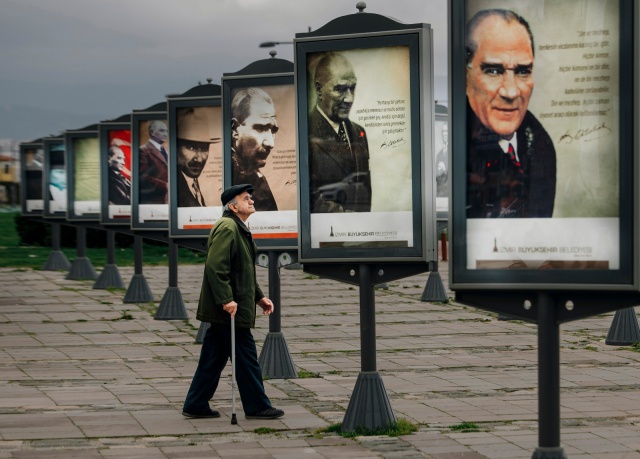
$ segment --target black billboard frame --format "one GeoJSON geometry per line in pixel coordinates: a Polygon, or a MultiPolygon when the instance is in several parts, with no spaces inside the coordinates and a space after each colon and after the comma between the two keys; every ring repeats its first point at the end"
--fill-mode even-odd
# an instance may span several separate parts
{"type": "MultiPolygon", "coordinates": [[[[221,107],[221,86],[210,82],[193,87],[181,95],[171,95],[167,97],[167,111],[169,126],[169,147],[170,151],[169,158],[169,238],[206,238],[215,222],[205,228],[184,229],[178,228],[178,219],[179,209],[177,205],[178,197],[178,156],[177,135],[178,131],[177,120],[177,110],[185,108],[210,107],[221,107]]],[[[222,209],[220,205],[218,218],[222,216],[222,209]]],[[[216,206],[206,206],[215,210],[216,206]]],[[[222,176],[219,184],[222,188],[222,176]]]]}
{"type": "Polygon", "coordinates": [[[371,25],[377,28],[372,31],[370,25],[360,27],[354,23],[354,33],[345,35],[339,18],[322,29],[323,35],[311,33],[297,35],[294,41],[297,96],[298,153],[299,261],[303,263],[381,262],[413,262],[426,264],[437,261],[435,194],[433,167],[433,124],[435,117],[433,98],[433,83],[430,77],[432,71],[431,40],[431,27],[427,24],[401,24],[378,15],[358,13],[364,19],[372,19],[383,22],[371,25]],[[409,87],[411,103],[408,116],[411,120],[411,219],[412,245],[404,247],[389,245],[362,247],[312,247],[311,234],[311,208],[309,166],[309,139],[308,114],[310,110],[308,96],[310,90],[308,82],[307,57],[313,53],[384,49],[393,46],[406,46],[409,50],[409,87]],[[332,29],[338,31],[336,35],[331,35],[332,29]]]}
{"type": "MultiPolygon", "coordinates": [[[[161,121],[168,125],[166,102],[160,102],[145,109],[137,110],[133,110],[131,117],[131,130],[132,158],[131,165],[132,179],[131,202],[131,213],[130,226],[133,231],[168,231],[168,214],[169,216],[168,204],[160,204],[167,207],[167,220],[152,220],[140,222],[141,215],[140,208],[140,164],[139,166],[140,154],[139,150],[140,144],[140,124],[144,122],[161,121]]],[[[169,156],[171,155],[171,151],[169,151],[169,156]]]]}
{"type": "Polygon", "coordinates": [[[20,191],[21,213],[25,216],[43,216],[44,204],[43,197],[44,191],[43,187],[44,181],[44,164],[41,165],[39,171],[41,175],[39,189],[40,187],[40,198],[28,200],[27,198],[29,193],[28,188],[28,182],[27,174],[28,170],[25,164],[25,157],[28,151],[30,152],[35,156],[38,150],[43,151],[43,139],[39,138],[32,141],[21,143],[19,147],[21,184],[20,191]],[[30,211],[28,201],[36,201],[31,205],[39,207],[30,211]],[[42,201],[39,205],[37,201],[42,201]]]}
{"type": "MultiPolygon", "coordinates": [[[[274,54],[272,58],[254,62],[240,71],[233,73],[224,73],[221,82],[222,89],[223,155],[223,184],[225,189],[234,184],[232,180],[231,139],[231,124],[226,121],[231,120],[231,95],[234,90],[242,88],[257,87],[282,86],[291,85],[295,91],[294,82],[293,63],[282,59],[277,59],[274,54]]],[[[253,238],[258,250],[296,250],[298,246],[298,231],[296,227],[296,237],[286,237],[260,238],[259,234],[253,233],[253,238]]],[[[298,219],[296,215],[296,226],[298,219]]]]}
{"type": "MultiPolygon", "coordinates": [[[[98,207],[95,212],[89,212],[86,214],[77,214],[75,210],[76,200],[74,196],[76,188],[76,179],[74,169],[76,165],[76,161],[74,147],[74,140],[96,139],[99,143],[98,134],[98,124],[93,124],[77,130],[69,130],[64,132],[65,152],[65,167],[67,179],[67,211],[66,213],[68,222],[99,222],[100,217],[99,206],[100,200],[97,201],[98,207]]],[[[100,155],[99,144],[95,154],[100,155]]],[[[93,201],[83,201],[87,203],[93,201]]],[[[97,188],[100,189],[100,183],[97,188]]]]}
{"type": "MultiPolygon", "coordinates": [[[[640,274],[636,252],[639,243],[637,206],[638,188],[636,184],[638,175],[636,160],[638,156],[637,135],[634,141],[634,103],[630,97],[620,97],[620,109],[618,115],[620,120],[619,137],[619,200],[620,270],[590,269],[467,269],[467,258],[466,174],[467,166],[466,60],[465,39],[466,15],[469,0],[454,0],[449,4],[450,48],[449,71],[450,85],[449,90],[450,128],[457,134],[449,139],[452,155],[451,167],[453,180],[450,209],[449,234],[455,234],[450,247],[450,287],[457,292],[484,290],[535,290],[564,291],[579,290],[602,291],[638,291],[640,287],[640,274]],[[625,151],[635,154],[623,155],[625,151]]],[[[632,2],[619,2],[620,29],[619,34],[619,54],[620,94],[634,94],[634,66],[635,58],[633,52],[634,15],[632,2]]]]}
{"type": "MultiPolygon", "coordinates": [[[[109,197],[109,177],[108,173],[109,169],[108,161],[110,144],[109,143],[109,135],[110,131],[124,131],[129,130],[131,139],[131,114],[126,114],[116,119],[104,121],[99,123],[100,172],[101,194],[101,216],[100,220],[101,224],[106,226],[115,225],[130,227],[131,223],[131,199],[129,205],[129,210],[128,215],[119,218],[109,217],[109,197]]],[[[133,143],[131,143],[131,161],[133,164],[133,143]]],[[[133,190],[131,186],[130,191],[130,197],[132,196],[133,190]]]]}

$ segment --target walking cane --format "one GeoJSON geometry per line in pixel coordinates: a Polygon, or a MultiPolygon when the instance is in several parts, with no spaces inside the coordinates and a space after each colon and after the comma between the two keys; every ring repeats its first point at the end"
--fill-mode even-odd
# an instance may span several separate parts
{"type": "Polygon", "coordinates": [[[231,316],[231,347],[232,369],[232,408],[231,425],[237,425],[235,398],[235,386],[236,382],[235,369],[236,362],[235,361],[235,321],[233,316],[231,316]]]}

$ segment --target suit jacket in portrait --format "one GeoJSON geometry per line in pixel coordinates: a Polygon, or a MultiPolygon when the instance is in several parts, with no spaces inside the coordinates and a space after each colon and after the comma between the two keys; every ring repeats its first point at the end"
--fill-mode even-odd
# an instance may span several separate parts
{"type": "Polygon", "coordinates": [[[553,214],[556,184],[556,153],[552,140],[539,121],[528,110],[516,134],[519,166],[514,163],[498,144],[500,136],[484,127],[467,103],[468,122],[467,179],[467,218],[549,218],[553,214]]]}
{"type": "MultiPolygon", "coordinates": [[[[236,161],[234,161],[233,177],[232,182],[234,185],[247,183],[252,185],[255,190],[251,193],[254,204],[254,208],[258,211],[277,211],[278,209],[275,199],[265,176],[256,172],[252,172],[248,173],[241,170],[236,161]]],[[[233,150],[232,155],[237,154],[233,150]]]]}
{"type": "Polygon", "coordinates": [[[345,122],[347,134],[351,143],[351,149],[345,144],[322,114],[316,108],[309,114],[309,162],[311,205],[311,212],[353,211],[366,212],[371,211],[371,184],[369,172],[369,153],[366,133],[363,127],[349,120],[345,122]],[[347,202],[338,202],[328,201],[324,198],[319,188],[326,185],[336,184],[351,174],[362,171],[368,175],[362,180],[364,186],[359,187],[356,195],[346,197],[347,202]]]}
{"type": "Polygon", "coordinates": [[[442,148],[436,155],[436,197],[448,197],[449,194],[448,189],[448,146],[446,143],[442,148]],[[440,167],[441,163],[443,166],[445,171],[441,171],[440,167]]]}
{"type": "Polygon", "coordinates": [[[183,173],[179,171],[177,176],[178,178],[178,186],[177,207],[201,207],[201,205],[195,197],[185,178],[183,173]]]}
{"type": "Polygon", "coordinates": [[[108,200],[111,204],[118,205],[129,205],[130,203],[131,184],[129,180],[124,177],[119,171],[109,168],[108,173],[108,181],[109,185],[108,192],[108,200]]]}
{"type": "Polygon", "coordinates": [[[139,147],[139,177],[140,181],[139,190],[139,204],[166,204],[168,201],[168,164],[161,152],[150,141],[139,147]]]}

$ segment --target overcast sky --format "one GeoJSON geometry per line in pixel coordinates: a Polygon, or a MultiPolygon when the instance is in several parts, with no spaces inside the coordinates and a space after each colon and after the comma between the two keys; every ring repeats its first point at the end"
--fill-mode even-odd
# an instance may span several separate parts
{"type": "MultiPolygon", "coordinates": [[[[183,92],[209,78],[219,85],[223,73],[237,71],[257,60],[268,58],[270,49],[257,46],[264,41],[292,41],[296,33],[319,28],[334,18],[357,12],[354,0],[5,0],[0,0],[0,114],[4,114],[0,128],[0,137],[19,138],[27,134],[12,135],[7,129],[25,128],[31,137],[51,135],[59,130],[79,128],[83,125],[59,126],[61,120],[86,120],[90,124],[120,116],[165,100],[167,94],[183,92]],[[32,113],[30,126],[15,126],[5,120],[12,112],[17,120],[19,114],[32,113]],[[45,126],[52,117],[57,125],[45,126]]],[[[434,31],[435,99],[446,100],[447,32],[447,0],[368,0],[366,12],[385,15],[404,23],[429,23],[434,31]]],[[[275,48],[279,57],[293,62],[293,45],[283,44],[275,48]]]]}

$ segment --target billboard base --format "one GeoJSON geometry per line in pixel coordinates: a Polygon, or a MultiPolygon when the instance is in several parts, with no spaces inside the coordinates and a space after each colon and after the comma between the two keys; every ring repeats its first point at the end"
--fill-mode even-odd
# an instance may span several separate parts
{"type": "Polygon", "coordinates": [[[443,281],[436,267],[434,271],[430,272],[426,285],[421,298],[421,302],[446,302],[448,298],[443,281]]]}
{"type": "Polygon", "coordinates": [[[113,264],[107,264],[94,284],[93,289],[121,288],[124,288],[124,284],[122,280],[118,270],[117,265],[113,264]]]}
{"type": "Polygon", "coordinates": [[[186,320],[188,317],[182,295],[180,289],[177,287],[168,287],[162,300],[154,317],[155,320],[186,320]]]}
{"type": "Polygon", "coordinates": [[[263,347],[258,360],[262,371],[262,376],[271,379],[293,379],[297,378],[297,374],[294,363],[290,354],[286,341],[282,332],[269,332],[266,337],[263,347]]]}
{"type": "Polygon", "coordinates": [[[155,301],[147,282],[143,274],[134,274],[128,288],[123,301],[125,303],[142,303],[155,301]]]}
{"type": "Polygon", "coordinates": [[[617,310],[615,314],[605,342],[608,345],[630,345],[640,342],[640,329],[635,309],[633,307],[617,310]]]}
{"type": "Polygon", "coordinates": [[[382,379],[377,371],[369,372],[363,371],[359,373],[341,428],[342,432],[352,432],[359,428],[364,428],[369,430],[373,430],[394,425],[397,422],[390,404],[382,379]]]}
{"type": "Polygon", "coordinates": [[[42,269],[43,270],[55,271],[62,270],[67,271],[71,268],[71,264],[66,256],[62,251],[58,250],[53,250],[50,254],[45,264],[42,269]]]}
{"type": "Polygon", "coordinates": [[[66,279],[71,280],[82,280],[91,279],[95,280],[98,276],[93,266],[90,261],[87,257],[77,257],[72,263],[68,274],[66,279]]]}

